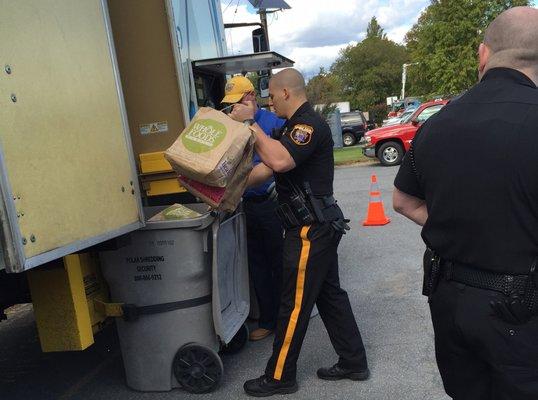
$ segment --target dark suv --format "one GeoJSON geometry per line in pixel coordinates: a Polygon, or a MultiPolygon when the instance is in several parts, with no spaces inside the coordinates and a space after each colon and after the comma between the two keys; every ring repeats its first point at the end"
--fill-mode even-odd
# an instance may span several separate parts
{"type": "Polygon", "coordinates": [[[341,123],[343,143],[344,146],[351,146],[359,142],[363,136],[365,132],[369,129],[367,120],[362,112],[357,110],[356,111],[341,113],[341,123]]]}

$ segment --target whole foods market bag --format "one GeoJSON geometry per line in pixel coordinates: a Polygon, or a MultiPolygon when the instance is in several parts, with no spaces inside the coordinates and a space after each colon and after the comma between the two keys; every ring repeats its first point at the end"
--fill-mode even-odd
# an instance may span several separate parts
{"type": "Polygon", "coordinates": [[[155,222],[171,220],[177,220],[192,219],[200,217],[202,214],[183,205],[177,203],[168,207],[152,217],[147,221],[151,222],[155,222]]]}
{"type": "Polygon", "coordinates": [[[252,134],[246,145],[240,162],[236,169],[230,178],[225,188],[208,185],[189,178],[184,176],[179,177],[180,182],[190,193],[199,198],[212,207],[224,211],[233,212],[237,207],[245,190],[249,174],[252,169],[252,162],[255,138],[252,134]]]}
{"type": "Polygon", "coordinates": [[[180,175],[207,185],[224,188],[229,182],[244,154],[245,147],[249,141],[251,134],[250,129],[243,124],[233,120],[225,114],[212,108],[202,107],[196,114],[189,125],[182,132],[179,137],[165,153],[165,157],[170,163],[175,171],[180,175]]]}

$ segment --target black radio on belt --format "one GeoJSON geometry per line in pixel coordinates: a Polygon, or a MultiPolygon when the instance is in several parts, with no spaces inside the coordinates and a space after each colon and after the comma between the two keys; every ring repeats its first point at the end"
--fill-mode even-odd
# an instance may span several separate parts
{"type": "Polygon", "coordinates": [[[302,225],[309,225],[315,222],[315,218],[314,217],[307,206],[306,200],[302,193],[293,193],[290,197],[291,206],[297,218],[302,225]]]}
{"type": "Polygon", "coordinates": [[[289,178],[285,177],[290,187],[290,204],[281,204],[276,211],[284,227],[290,229],[299,226],[310,225],[317,221],[314,215],[313,215],[308,206],[307,199],[303,193],[289,178]]]}

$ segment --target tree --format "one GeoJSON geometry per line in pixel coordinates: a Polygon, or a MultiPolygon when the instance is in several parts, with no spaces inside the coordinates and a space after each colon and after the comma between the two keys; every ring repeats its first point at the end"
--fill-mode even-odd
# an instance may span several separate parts
{"type": "Polygon", "coordinates": [[[309,80],[306,87],[307,98],[312,105],[321,104],[328,104],[340,101],[342,100],[342,94],[341,85],[338,77],[333,74],[326,72],[322,66],[317,74],[309,80]]]}
{"type": "Polygon", "coordinates": [[[370,21],[367,27],[366,39],[367,38],[375,38],[386,39],[386,34],[384,33],[384,29],[380,26],[375,16],[373,16],[370,21]]]}
{"type": "Polygon", "coordinates": [[[405,47],[385,38],[376,37],[368,37],[356,45],[349,46],[343,50],[331,68],[331,72],[339,78],[342,84],[345,100],[349,100],[352,109],[368,110],[372,106],[385,102],[387,97],[399,93],[401,85],[401,74],[402,64],[408,61],[408,56],[405,47]]]}
{"type": "Polygon", "coordinates": [[[433,0],[420,17],[418,21],[407,34],[405,39],[412,61],[420,64],[409,68],[409,93],[420,94],[454,94],[459,93],[467,89],[477,81],[477,49],[486,28],[491,21],[503,11],[513,6],[528,5],[530,1],[524,0],[468,0],[464,1],[442,0],[433,0]]]}

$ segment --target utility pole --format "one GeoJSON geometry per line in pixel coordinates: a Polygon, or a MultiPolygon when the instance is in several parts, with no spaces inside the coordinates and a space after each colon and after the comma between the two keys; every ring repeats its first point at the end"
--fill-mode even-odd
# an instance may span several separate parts
{"type": "Polygon", "coordinates": [[[407,67],[412,65],[416,65],[420,63],[416,62],[414,63],[404,63],[402,67],[402,83],[401,98],[399,99],[404,100],[405,98],[405,90],[407,74],[407,67]]]}
{"type": "Polygon", "coordinates": [[[265,9],[260,9],[259,12],[261,24],[264,30],[265,37],[267,46],[267,51],[270,51],[269,36],[268,32],[267,17],[267,10],[265,9]]]}
{"type": "Polygon", "coordinates": [[[267,46],[267,51],[270,50],[268,29],[267,18],[267,14],[274,13],[282,10],[292,8],[283,0],[248,0],[254,8],[258,9],[258,13],[260,17],[261,24],[264,30],[265,37],[267,46]]]}

